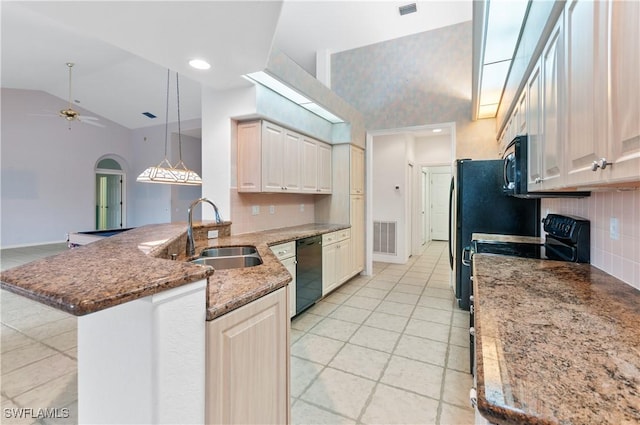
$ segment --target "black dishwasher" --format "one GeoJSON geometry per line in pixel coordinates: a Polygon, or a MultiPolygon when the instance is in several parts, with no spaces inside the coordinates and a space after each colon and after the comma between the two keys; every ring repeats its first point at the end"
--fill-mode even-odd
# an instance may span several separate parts
{"type": "Polygon", "coordinates": [[[322,297],[322,236],[315,236],[307,238],[296,240],[296,315],[310,307],[322,297]]]}

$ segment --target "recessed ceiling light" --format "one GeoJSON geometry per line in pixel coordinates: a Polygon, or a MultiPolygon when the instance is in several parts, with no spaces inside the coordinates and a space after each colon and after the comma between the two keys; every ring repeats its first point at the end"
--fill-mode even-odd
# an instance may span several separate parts
{"type": "Polygon", "coordinates": [[[442,129],[441,128],[437,128],[432,130],[433,133],[437,133],[442,132],[442,129]]]}
{"type": "Polygon", "coordinates": [[[193,59],[189,61],[189,65],[192,67],[196,69],[202,70],[206,70],[211,68],[211,66],[207,61],[200,59],[193,59]]]}

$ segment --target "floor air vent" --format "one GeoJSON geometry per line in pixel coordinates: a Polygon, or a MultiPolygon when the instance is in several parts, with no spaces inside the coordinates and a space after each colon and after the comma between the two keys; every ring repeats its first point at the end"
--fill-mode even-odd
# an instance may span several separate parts
{"type": "Polygon", "coordinates": [[[396,254],[396,245],[397,233],[396,231],[397,225],[396,221],[387,222],[389,221],[374,221],[373,226],[373,253],[396,254]]]}

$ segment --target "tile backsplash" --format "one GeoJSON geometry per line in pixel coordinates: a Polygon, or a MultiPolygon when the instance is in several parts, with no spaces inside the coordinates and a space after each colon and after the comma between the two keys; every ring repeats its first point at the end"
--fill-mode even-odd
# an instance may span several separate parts
{"type": "Polygon", "coordinates": [[[231,188],[231,209],[232,235],[283,227],[314,223],[315,219],[315,201],[316,195],[292,194],[238,193],[237,189],[231,188]],[[258,213],[254,214],[255,206],[258,213]]]}
{"type": "Polygon", "coordinates": [[[589,219],[591,223],[591,264],[640,290],[640,190],[632,191],[608,192],[592,192],[591,197],[580,199],[573,199],[551,198],[542,200],[542,215],[549,213],[559,213],[579,216],[589,219]]]}

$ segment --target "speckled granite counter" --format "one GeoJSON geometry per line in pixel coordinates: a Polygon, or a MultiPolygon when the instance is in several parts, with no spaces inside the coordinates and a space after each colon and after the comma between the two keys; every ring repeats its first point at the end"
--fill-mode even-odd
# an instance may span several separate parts
{"type": "MultiPolygon", "coordinates": [[[[55,255],[4,271],[0,275],[0,287],[15,293],[78,316],[88,314],[202,279],[208,278],[207,305],[207,321],[256,299],[287,284],[292,278],[267,246],[342,229],[349,226],[312,224],[235,236],[225,236],[215,239],[196,241],[197,252],[207,246],[255,245],[264,263],[251,268],[214,271],[211,267],[193,264],[185,261],[186,233],[186,223],[175,223],[144,226],[55,255]],[[177,254],[179,261],[170,261],[171,254],[177,254]]],[[[196,238],[212,224],[206,223],[193,224],[196,238]]]]}
{"type": "Polygon", "coordinates": [[[477,254],[473,256],[477,374],[478,410],[491,421],[500,424],[640,424],[640,291],[589,265],[503,256],[477,254]]]}
{"type": "Polygon", "coordinates": [[[311,224],[214,239],[196,244],[196,252],[207,246],[227,246],[250,245],[256,246],[263,261],[262,265],[240,269],[218,270],[209,279],[207,295],[207,320],[211,320],[284,286],[291,280],[290,274],[270,250],[268,246],[339,230],[350,227],[345,225],[319,224],[311,224]]]}

